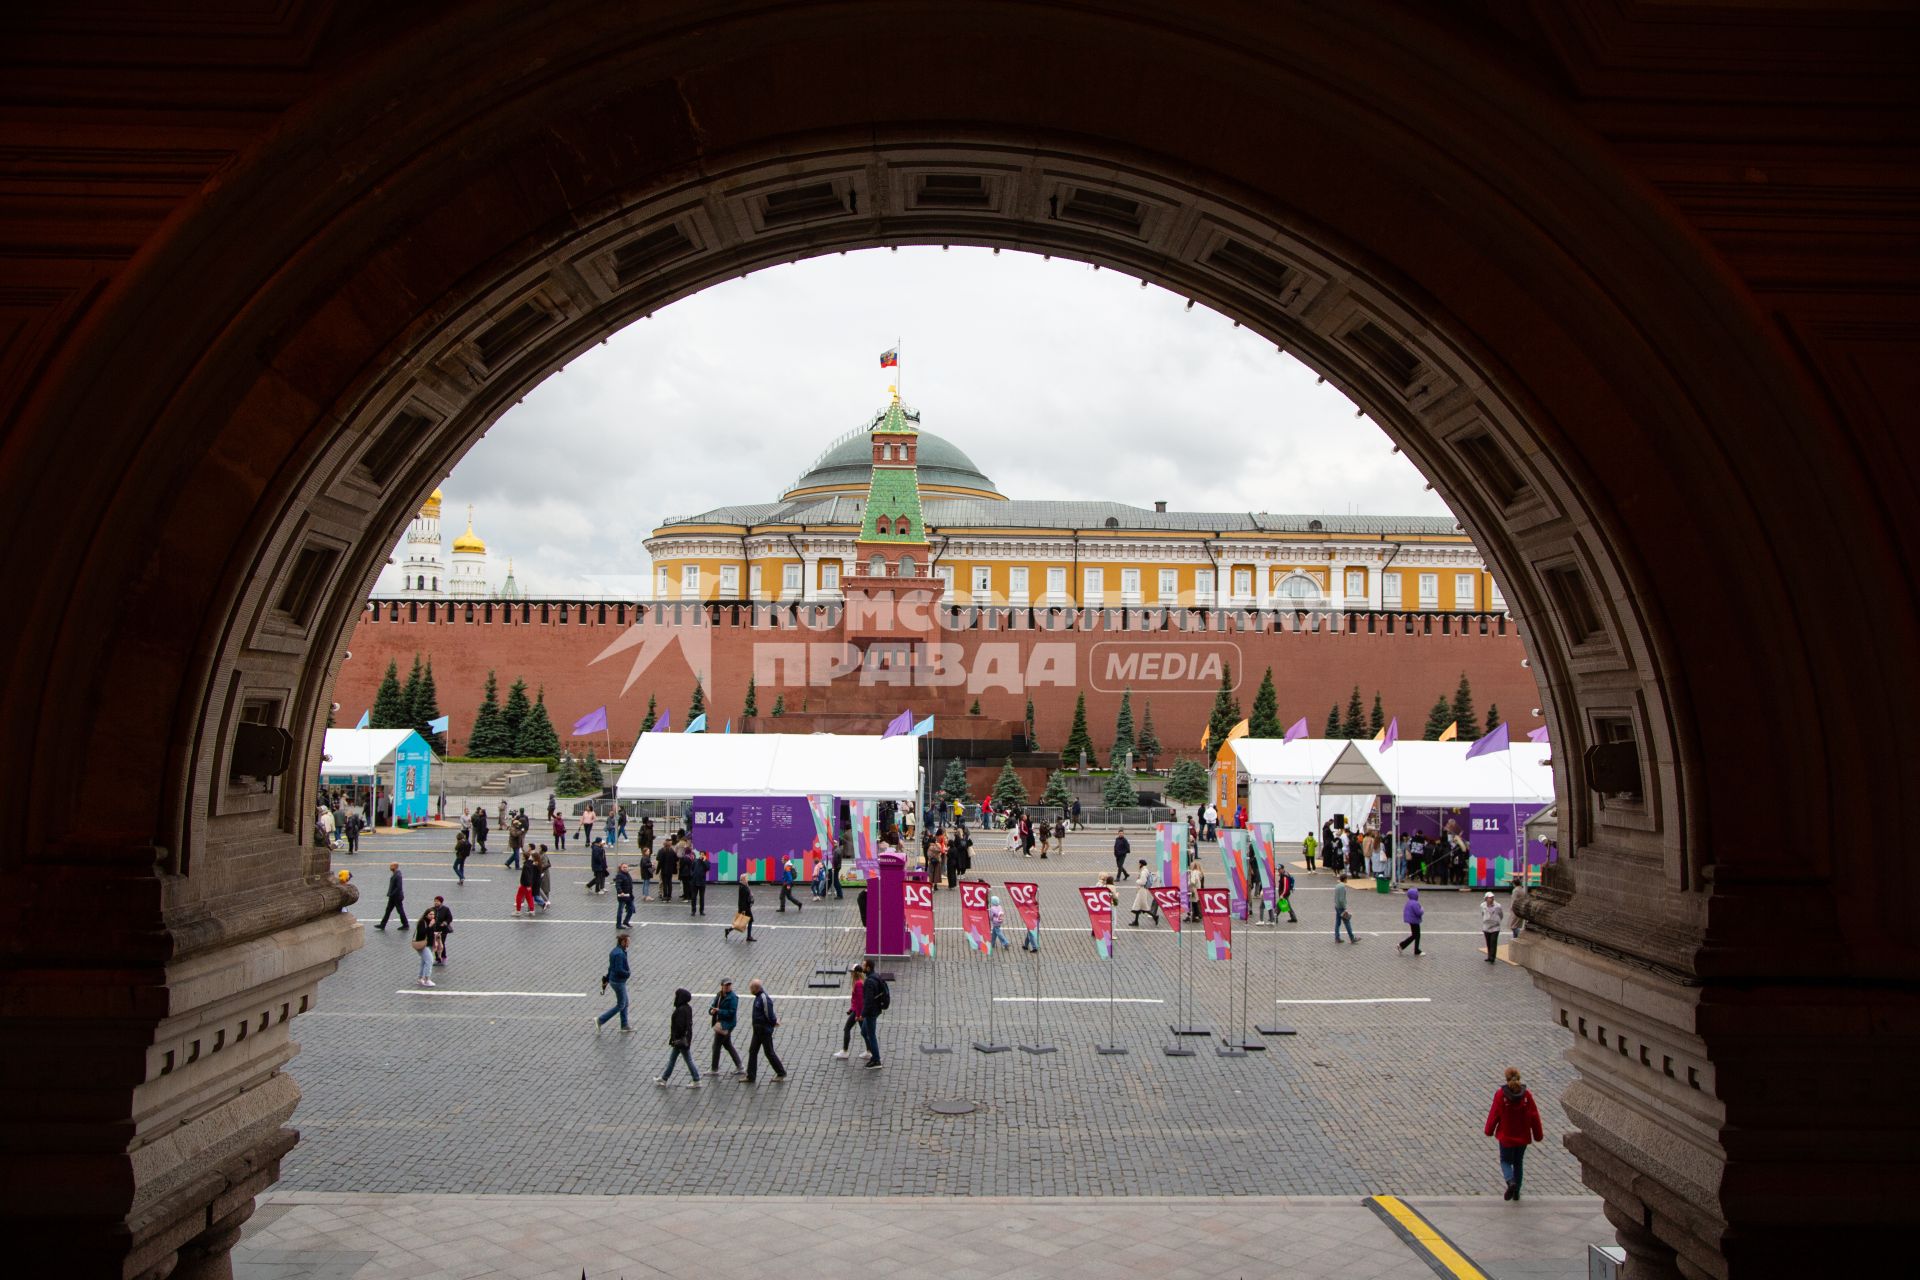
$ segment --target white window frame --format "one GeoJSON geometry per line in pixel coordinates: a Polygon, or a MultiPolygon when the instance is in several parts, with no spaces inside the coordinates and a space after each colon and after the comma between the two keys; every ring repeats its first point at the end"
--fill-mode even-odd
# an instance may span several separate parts
{"type": "Polygon", "coordinates": [[[1249,603],[1253,597],[1253,570],[1245,567],[1236,567],[1230,570],[1231,575],[1232,603],[1249,603]]]}
{"type": "Polygon", "coordinates": [[[800,563],[783,564],[781,595],[785,600],[799,597],[802,593],[804,581],[804,565],[800,563]]]}
{"type": "Polygon", "coordinates": [[[672,598],[672,581],[669,569],[665,566],[656,566],[655,598],[659,600],[664,600],[672,598]]]}
{"type": "Polygon", "coordinates": [[[749,571],[749,595],[753,598],[760,597],[763,587],[763,580],[762,565],[751,565],[749,571]]]}
{"type": "Polygon", "coordinates": [[[972,602],[976,604],[990,603],[992,593],[991,570],[990,565],[975,565],[970,567],[970,590],[972,602]]]}
{"type": "Polygon", "coordinates": [[[701,598],[700,573],[700,566],[696,564],[683,564],[681,575],[681,598],[686,599],[697,600],[701,598]]]}
{"type": "Polygon", "coordinates": [[[1476,608],[1478,599],[1477,575],[1470,573],[1456,573],[1454,588],[1454,609],[1459,610],[1472,610],[1476,608]]]}
{"type": "Polygon", "coordinates": [[[1099,567],[1083,567],[1082,604],[1086,606],[1098,606],[1103,604],[1105,598],[1104,569],[1099,567]]]}
{"type": "Polygon", "coordinates": [[[1178,597],[1178,569],[1160,569],[1157,575],[1157,603],[1170,604],[1176,602],[1178,597]]]}
{"type": "Polygon", "coordinates": [[[1065,602],[1067,594],[1067,568],[1059,566],[1047,568],[1046,576],[1047,586],[1045,599],[1048,604],[1061,604],[1065,602]]]}
{"type": "Polygon", "coordinates": [[[1136,605],[1141,602],[1142,580],[1142,570],[1135,568],[1122,568],[1120,572],[1120,587],[1122,602],[1131,605],[1136,605]]]}
{"type": "Polygon", "coordinates": [[[1497,580],[1489,577],[1489,604],[1492,611],[1505,612],[1507,607],[1505,599],[1497,580]]]}
{"type": "Polygon", "coordinates": [[[841,565],[839,561],[831,560],[820,561],[821,588],[823,592],[837,593],[840,589],[840,583],[841,565]]]}
{"type": "Polygon", "coordinates": [[[1196,604],[1211,604],[1214,598],[1214,594],[1216,571],[1211,569],[1196,570],[1194,594],[1196,604]]]}
{"type": "Polygon", "coordinates": [[[1438,605],[1438,572],[1423,572],[1418,575],[1418,607],[1422,609],[1435,609],[1438,605]]]}
{"type": "Polygon", "coordinates": [[[1029,604],[1029,569],[1025,566],[1010,566],[1009,573],[1008,600],[1010,604],[1029,604]]]}
{"type": "Polygon", "coordinates": [[[720,568],[719,587],[721,599],[737,599],[739,595],[739,566],[727,565],[720,568]]]}
{"type": "Polygon", "coordinates": [[[954,567],[949,564],[941,564],[935,567],[935,575],[943,585],[945,597],[950,601],[954,590],[954,567]]]}
{"type": "Polygon", "coordinates": [[[1367,595],[1366,570],[1350,569],[1345,572],[1345,591],[1347,599],[1362,599],[1367,595]]]}
{"type": "Polygon", "coordinates": [[[1402,607],[1402,576],[1397,573],[1387,573],[1382,575],[1382,607],[1388,609],[1398,609],[1402,607]]]}

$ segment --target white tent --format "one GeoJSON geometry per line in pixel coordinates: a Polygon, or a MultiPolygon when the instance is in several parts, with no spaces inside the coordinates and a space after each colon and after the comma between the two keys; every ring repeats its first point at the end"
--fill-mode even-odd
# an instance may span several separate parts
{"type": "Polygon", "coordinates": [[[1241,774],[1247,779],[1249,821],[1273,822],[1275,839],[1282,843],[1293,843],[1319,828],[1323,777],[1349,743],[1344,740],[1302,738],[1289,743],[1279,739],[1258,739],[1242,737],[1229,741],[1241,774]]]}
{"type": "Polygon", "coordinates": [[[1455,742],[1402,741],[1383,751],[1377,742],[1347,741],[1320,781],[1322,792],[1393,796],[1401,807],[1457,807],[1477,803],[1510,803],[1533,808],[1553,801],[1553,781],[1547,744],[1523,743],[1470,760],[1465,757],[1472,744],[1455,742]]]}
{"type": "Polygon", "coordinates": [[[918,739],[904,736],[885,738],[870,735],[692,734],[662,732],[641,734],[615,785],[620,799],[681,799],[696,796],[780,796],[829,795],[847,799],[912,800],[918,791],[918,739]]]}
{"type": "Polygon", "coordinates": [[[414,731],[406,729],[336,729],[325,730],[321,774],[328,778],[364,778],[374,774],[384,765],[390,764],[399,747],[414,731]]]}

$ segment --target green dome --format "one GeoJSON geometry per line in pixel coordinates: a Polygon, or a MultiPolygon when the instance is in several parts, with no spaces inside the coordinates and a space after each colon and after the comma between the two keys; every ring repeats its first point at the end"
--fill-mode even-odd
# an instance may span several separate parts
{"type": "MultiPolygon", "coordinates": [[[[872,471],[869,433],[883,415],[877,413],[872,421],[840,438],[817,458],[806,472],[791,484],[783,499],[801,490],[838,489],[863,492],[867,489],[872,471]]],[[[962,450],[939,435],[918,429],[916,462],[921,487],[929,486],[976,490],[1001,497],[997,488],[962,450]]],[[[905,413],[910,424],[918,428],[918,412],[910,409],[905,413]]]]}

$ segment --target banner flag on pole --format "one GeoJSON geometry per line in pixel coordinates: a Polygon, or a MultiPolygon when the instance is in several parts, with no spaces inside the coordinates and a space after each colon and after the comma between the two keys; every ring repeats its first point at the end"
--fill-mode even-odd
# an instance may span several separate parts
{"type": "Polygon", "coordinates": [[[1301,717],[1284,732],[1283,745],[1308,736],[1309,732],[1308,723],[1306,717],[1301,717]]]}
{"type": "Polygon", "coordinates": [[[663,711],[652,726],[649,732],[667,732],[670,728],[670,711],[663,711]]]}
{"type": "Polygon", "coordinates": [[[905,897],[905,922],[908,932],[910,953],[932,958],[935,954],[934,919],[931,882],[911,878],[904,883],[905,897]]]}
{"type": "Polygon", "coordinates": [[[1160,910],[1174,932],[1180,933],[1185,909],[1182,900],[1183,895],[1181,889],[1159,885],[1149,890],[1160,910]]]}
{"type": "Polygon", "coordinates": [[[913,718],[910,711],[903,711],[889,723],[881,736],[887,738],[907,734],[913,726],[913,718]]]}
{"type": "Polygon", "coordinates": [[[1185,829],[1172,822],[1160,822],[1155,824],[1156,851],[1158,866],[1159,884],[1176,889],[1180,878],[1176,829],[1183,835],[1185,829]]]}
{"type": "Polygon", "coordinates": [[[427,726],[430,732],[436,734],[443,734],[449,732],[450,722],[450,716],[443,715],[429,721],[427,726]]]}
{"type": "Polygon", "coordinates": [[[1250,731],[1250,719],[1244,718],[1234,726],[1227,734],[1226,740],[1231,741],[1248,735],[1250,731]]]}
{"type": "Polygon", "coordinates": [[[1466,754],[1466,759],[1470,760],[1482,755],[1506,751],[1509,749],[1509,738],[1508,725],[1503,721],[1492,732],[1472,744],[1466,754]]]}
{"type": "Polygon", "coordinates": [[[880,354],[879,362],[880,368],[897,367],[899,362],[898,348],[892,348],[880,354]]]}
{"type": "Polygon", "coordinates": [[[1260,860],[1263,900],[1271,907],[1278,899],[1278,879],[1274,838],[1274,823],[1264,822],[1250,822],[1248,833],[1256,854],[1260,860]]]}
{"type": "Polygon", "coordinates": [[[1200,743],[1200,747],[1203,753],[1207,750],[1209,743],[1211,729],[1210,725],[1203,729],[1203,734],[1200,743]]]}
{"type": "Polygon", "coordinates": [[[688,723],[683,732],[688,734],[706,732],[706,713],[703,712],[688,723]]]}
{"type": "Polygon", "coordinates": [[[1397,716],[1390,720],[1384,731],[1384,736],[1380,739],[1381,743],[1380,751],[1382,754],[1396,743],[1398,738],[1397,716]]]}
{"type": "Polygon", "coordinates": [[[1385,739],[1386,730],[1384,725],[1370,740],[1376,743],[1383,743],[1385,739]]]}
{"type": "Polygon", "coordinates": [[[960,892],[963,932],[968,945],[973,950],[983,952],[988,950],[990,942],[989,902],[990,884],[985,881],[961,881],[958,887],[960,892]]]}
{"type": "Polygon", "coordinates": [[[1529,732],[1527,736],[1530,742],[1539,743],[1547,743],[1549,740],[1549,730],[1545,725],[1529,732]]]}
{"type": "Polygon", "coordinates": [[[932,732],[935,722],[935,717],[931,715],[914,724],[909,732],[909,736],[919,737],[926,736],[932,732]]]}
{"type": "Polygon", "coordinates": [[[1443,742],[1456,740],[1458,735],[1458,721],[1450,723],[1445,730],[1442,731],[1436,740],[1443,742]]]}
{"type": "Polygon", "coordinates": [[[1231,960],[1231,917],[1229,913],[1230,896],[1226,889],[1201,888],[1200,899],[1208,958],[1214,960],[1231,960]]]}
{"type": "Polygon", "coordinates": [[[356,729],[365,729],[369,727],[370,719],[370,711],[364,709],[362,714],[355,726],[356,729]]]}
{"type": "Polygon", "coordinates": [[[1218,843],[1223,865],[1227,875],[1232,915],[1245,920],[1248,915],[1246,868],[1245,861],[1247,852],[1248,834],[1244,829],[1222,829],[1218,843]]]}
{"type": "Polygon", "coordinates": [[[1010,882],[1004,882],[1008,893],[1020,915],[1025,929],[1035,935],[1036,943],[1040,924],[1040,910],[1038,902],[1038,886],[1036,882],[1010,882]]]}
{"type": "Polygon", "coordinates": [[[576,736],[606,731],[608,727],[607,709],[604,705],[577,720],[572,727],[572,734],[576,736]]]}
{"type": "Polygon", "coordinates": [[[1081,887],[1079,891],[1089,916],[1096,952],[1101,958],[1111,960],[1113,953],[1113,936],[1115,896],[1109,887],[1101,885],[1090,887],[1081,887]]]}

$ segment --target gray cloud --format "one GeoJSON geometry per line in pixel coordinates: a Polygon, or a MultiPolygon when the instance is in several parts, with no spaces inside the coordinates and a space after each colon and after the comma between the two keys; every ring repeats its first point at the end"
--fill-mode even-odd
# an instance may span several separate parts
{"type": "Polygon", "coordinates": [[[662,518],[732,502],[774,500],[829,441],[882,407],[893,372],[878,369],[878,353],[901,340],[905,398],[923,412],[923,427],[952,439],[1011,497],[1104,499],[1188,509],[1444,514],[1447,507],[1377,428],[1306,368],[1224,317],[1124,275],[1065,261],[974,249],[907,249],[829,256],[719,284],[610,336],[505,414],[445,481],[449,541],[472,504],[496,585],[512,557],[519,586],[533,594],[641,594],[650,578],[643,541],[662,518]]]}

